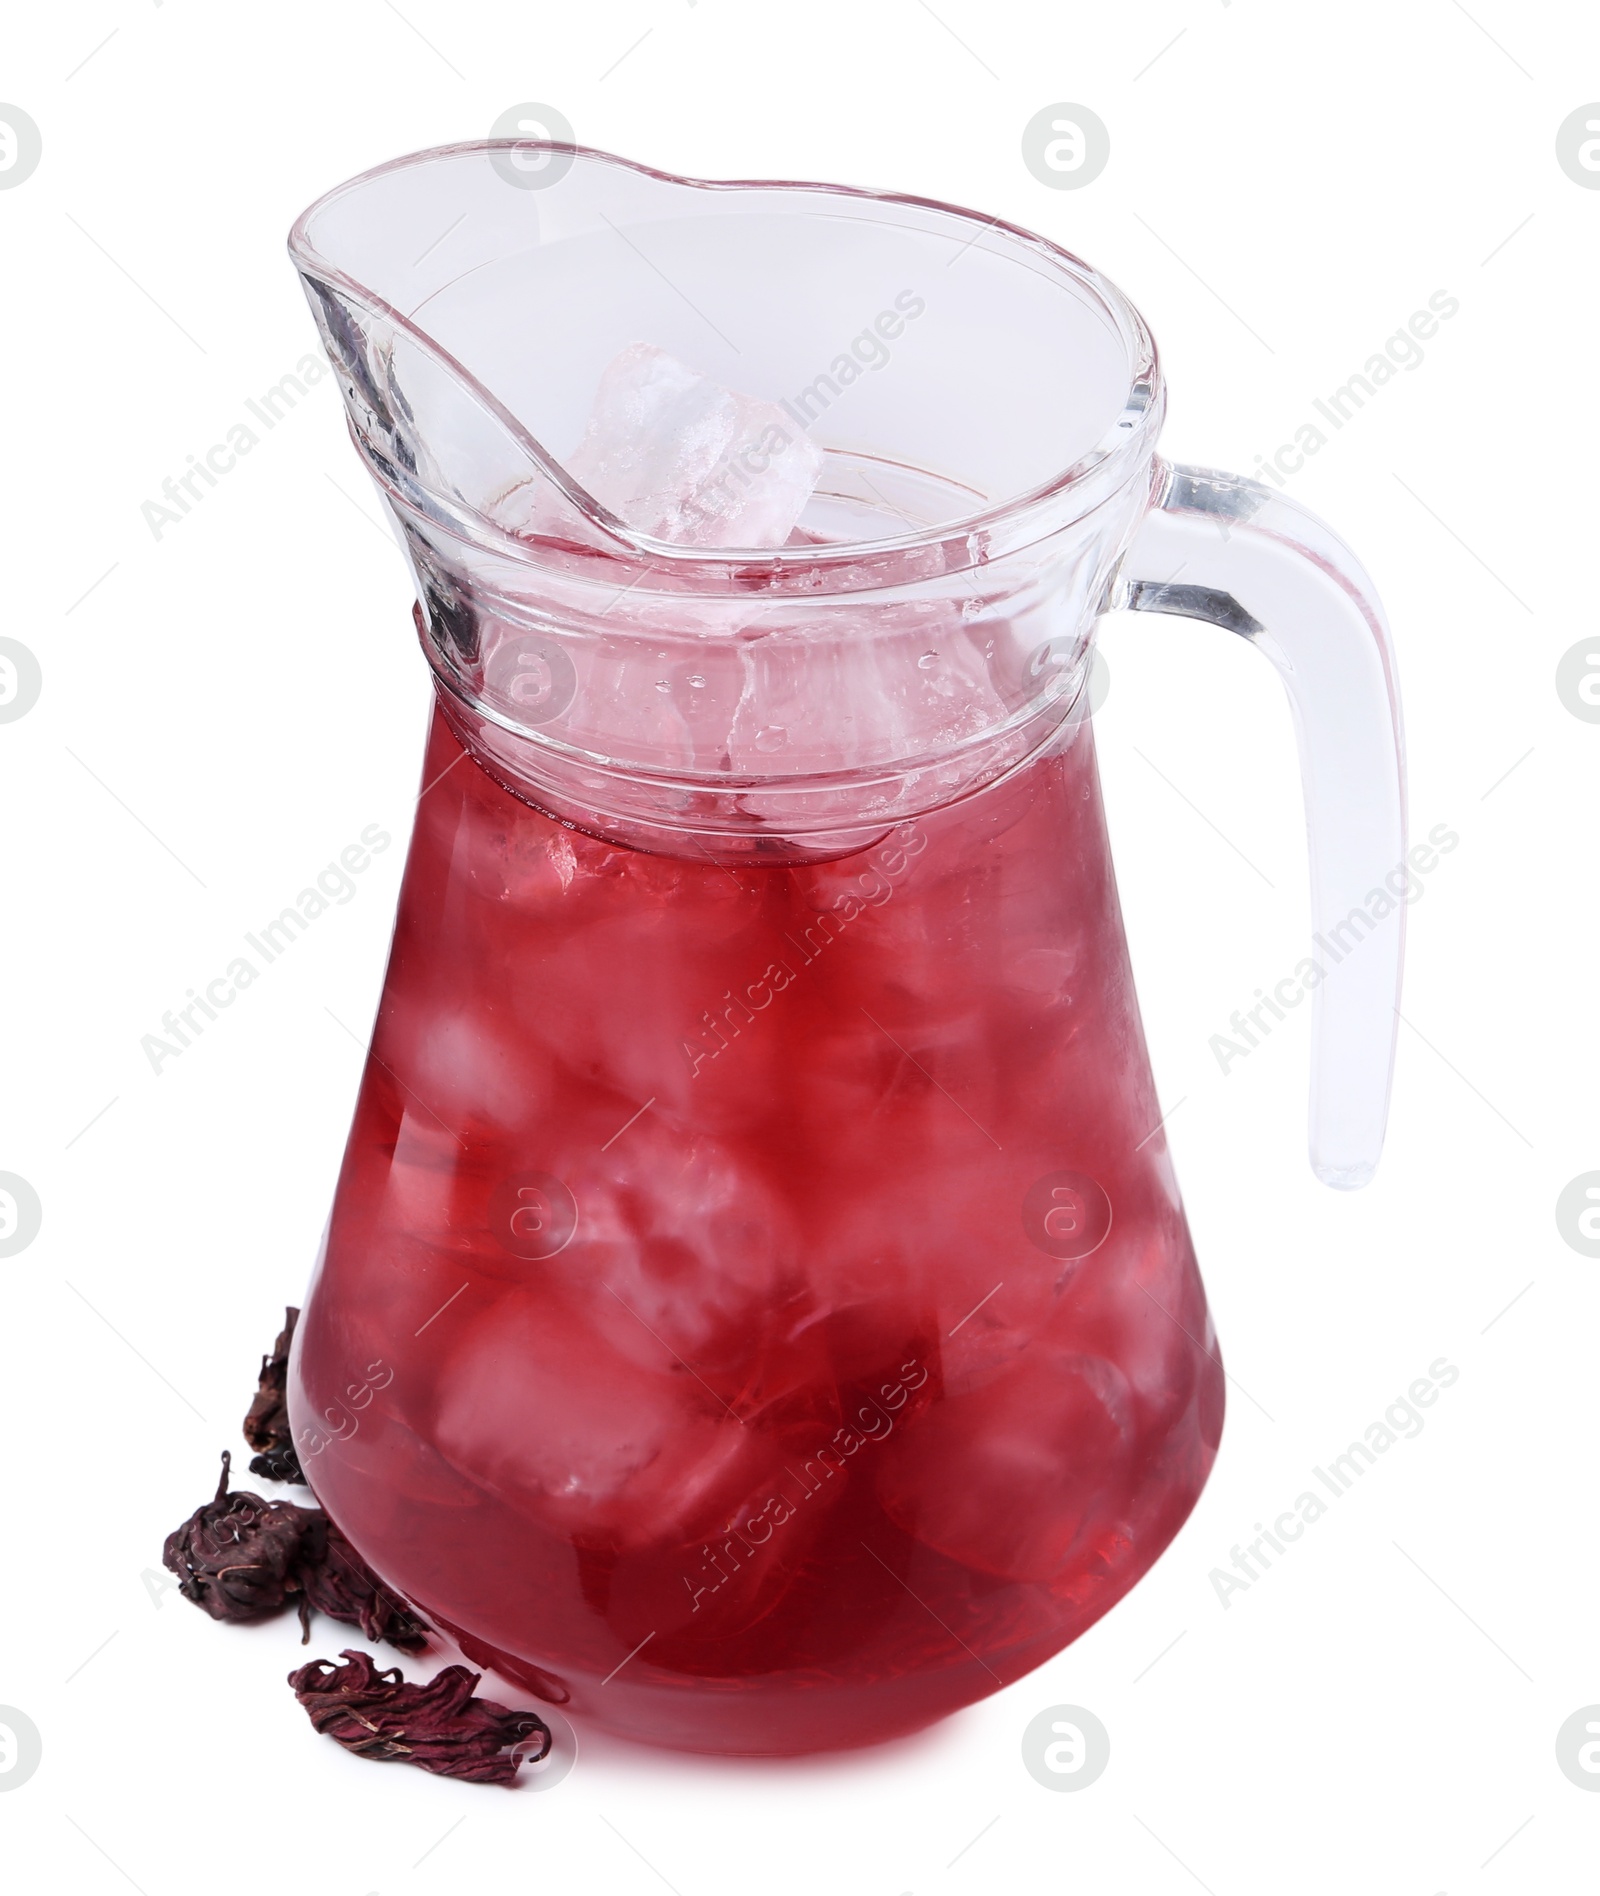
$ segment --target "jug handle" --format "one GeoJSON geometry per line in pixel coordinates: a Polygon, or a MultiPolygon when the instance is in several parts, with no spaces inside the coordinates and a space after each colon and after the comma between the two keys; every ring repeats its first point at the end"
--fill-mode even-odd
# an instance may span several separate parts
{"type": "Polygon", "coordinates": [[[1107,607],[1172,614],[1219,625],[1248,639],[1276,668],[1288,693],[1298,742],[1309,845],[1314,967],[1309,1139],[1311,1169],[1337,1190],[1363,1187],[1375,1173],[1385,1133],[1398,1022],[1406,905],[1393,885],[1409,888],[1401,711],[1393,648],[1375,588],[1347,547],[1312,513],[1263,484],[1228,473],[1155,462],[1153,501],[1111,583],[1107,607]],[[1387,893],[1392,906],[1374,920],[1374,894],[1387,893]]]}

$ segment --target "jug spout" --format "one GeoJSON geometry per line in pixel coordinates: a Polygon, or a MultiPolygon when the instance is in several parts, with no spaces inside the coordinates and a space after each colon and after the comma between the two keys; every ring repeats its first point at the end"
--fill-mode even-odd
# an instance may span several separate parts
{"type": "MultiPolygon", "coordinates": [[[[455,281],[490,267],[509,234],[439,190],[444,180],[426,167],[400,164],[351,182],[310,208],[295,225],[289,244],[323,342],[338,379],[355,442],[385,497],[403,514],[413,512],[473,541],[492,533],[495,503],[517,489],[540,495],[540,515],[551,531],[578,546],[610,549],[616,524],[566,473],[540,440],[495,390],[452,351],[450,325],[430,322],[429,308],[455,281]]],[[[523,354],[537,356],[536,334],[523,338],[523,354]]]]}

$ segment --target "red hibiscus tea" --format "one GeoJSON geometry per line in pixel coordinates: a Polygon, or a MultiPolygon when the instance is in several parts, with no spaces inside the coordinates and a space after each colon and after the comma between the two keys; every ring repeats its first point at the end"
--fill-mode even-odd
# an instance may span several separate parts
{"type": "Polygon", "coordinates": [[[300,1457],[320,1496],[389,1581],[523,1679],[529,1665],[611,1728],[689,1746],[784,1751],[864,1741],[929,1719],[1017,1677],[1086,1628],[1151,1564],[1186,1515],[1208,1471],[1222,1419],[1222,1379],[1143,1054],[1088,733],[978,798],[895,827],[876,846],[825,864],[728,869],[599,841],[528,808],[474,767],[436,720],[386,988],[321,1269],[299,1332],[300,1457]]]}

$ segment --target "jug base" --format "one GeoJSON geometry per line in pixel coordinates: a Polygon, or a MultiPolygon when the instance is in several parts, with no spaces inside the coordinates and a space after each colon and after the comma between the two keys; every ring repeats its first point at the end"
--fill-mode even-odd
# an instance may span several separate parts
{"type": "Polygon", "coordinates": [[[473,1665],[497,1673],[547,1703],[560,1704],[580,1719],[614,1736],[668,1750],[708,1756],[785,1758],[858,1751],[912,1736],[1025,1676],[1062,1648],[1057,1638],[1039,1642],[1035,1651],[1002,1657],[993,1670],[976,1659],[948,1671],[907,1675],[892,1681],[876,1679],[795,1687],[790,1693],[753,1691],[744,1683],[718,1689],[711,1681],[696,1697],[652,1687],[618,1691],[621,1679],[555,1697],[550,1688],[568,1689],[549,1673],[468,1634],[449,1628],[438,1614],[433,1616],[473,1665]]]}
{"type": "Polygon", "coordinates": [[[814,1671],[770,1674],[760,1679],[628,1680],[626,1664],[607,1678],[553,1672],[475,1635],[418,1599],[412,1601],[427,1620],[451,1637],[471,1664],[497,1674],[546,1703],[560,1706],[577,1720],[629,1741],[680,1752],[727,1757],[795,1757],[860,1750],[912,1736],[962,1709],[1017,1683],[1081,1638],[1130,1591],[1163,1554],[1197,1502],[1215,1454],[1212,1448],[1184,1492],[1171,1494],[1141,1557],[1121,1569],[1105,1587],[1026,1640],[925,1669],[887,1673],[865,1668],[855,1677],[821,1677],[814,1671]]]}

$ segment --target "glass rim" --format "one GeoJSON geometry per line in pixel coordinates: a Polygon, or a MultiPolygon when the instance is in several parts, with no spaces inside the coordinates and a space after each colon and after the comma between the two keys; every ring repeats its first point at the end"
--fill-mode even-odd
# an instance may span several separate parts
{"type": "MultiPolygon", "coordinates": [[[[705,179],[674,173],[568,140],[491,137],[424,148],[369,168],[322,194],[294,220],[287,246],[296,270],[383,316],[438,362],[487,408],[570,504],[613,545],[611,549],[689,579],[702,575],[726,583],[757,571],[771,579],[904,555],[986,533],[1014,548],[1016,530],[1048,513],[1050,528],[1067,525],[1098,506],[1151,458],[1164,409],[1164,382],[1153,334],[1133,303],[1111,280],[1062,245],[1005,219],[915,194],[813,181],[782,179],[705,179]],[[613,167],[680,189],[716,193],[796,191],[888,208],[900,207],[949,219],[960,229],[972,229],[961,249],[973,248],[987,235],[1007,241],[1013,260],[1031,257],[1094,298],[1122,343],[1127,357],[1128,383],[1119,411],[1093,447],[1042,481],[968,514],[910,531],[876,538],[765,548],[683,546],[638,532],[596,500],[462,362],[378,292],[345,272],[317,249],[311,228],[320,213],[383,176],[443,160],[535,149],[613,167]]],[[[538,547],[476,511],[468,519],[454,509],[456,528],[471,527],[471,538],[522,564],[542,564],[538,547]]]]}

